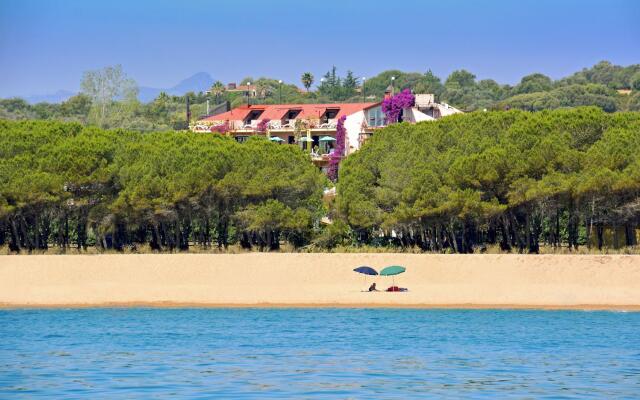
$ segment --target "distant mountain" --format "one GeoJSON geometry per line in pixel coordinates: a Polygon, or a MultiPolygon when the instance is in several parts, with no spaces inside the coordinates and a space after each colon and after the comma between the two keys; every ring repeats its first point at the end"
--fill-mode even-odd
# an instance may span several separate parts
{"type": "Polygon", "coordinates": [[[208,90],[214,82],[213,78],[206,72],[199,72],[181,81],[176,85],[170,88],[162,88],[140,87],[138,97],[141,102],[149,102],[156,98],[159,93],[163,91],[170,95],[174,95],[179,96],[191,91],[196,92],[208,90]]]}
{"type": "Polygon", "coordinates": [[[48,94],[27,96],[24,97],[24,100],[31,104],[34,104],[42,102],[53,103],[60,103],[75,95],[77,93],[71,91],[63,90],[59,90],[52,94],[48,94]]]}
{"type": "MultiPolygon", "coordinates": [[[[199,72],[183,80],[174,86],[169,88],[161,88],[139,87],[139,92],[138,99],[142,102],[149,102],[156,98],[159,93],[163,91],[170,95],[174,95],[179,96],[191,91],[196,92],[208,90],[214,82],[213,78],[206,72],[199,72]]],[[[65,90],[59,90],[51,94],[43,94],[27,96],[16,96],[22,98],[30,104],[34,104],[42,102],[53,103],[60,103],[77,94],[78,93],[65,90]]]]}

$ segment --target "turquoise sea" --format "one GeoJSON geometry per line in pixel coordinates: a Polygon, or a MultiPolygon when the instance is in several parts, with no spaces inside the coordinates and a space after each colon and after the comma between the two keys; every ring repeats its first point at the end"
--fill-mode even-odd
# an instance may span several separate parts
{"type": "Polygon", "coordinates": [[[51,399],[72,398],[399,398],[636,398],[640,398],[640,313],[559,311],[369,309],[120,309],[0,310],[0,399],[44,398],[51,399]]]}

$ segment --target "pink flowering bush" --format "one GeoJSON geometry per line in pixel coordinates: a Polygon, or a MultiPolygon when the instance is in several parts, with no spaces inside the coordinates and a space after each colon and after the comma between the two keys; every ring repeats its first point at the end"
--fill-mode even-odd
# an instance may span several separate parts
{"type": "Polygon", "coordinates": [[[344,126],[344,123],[346,119],[344,115],[338,119],[336,130],[336,146],[332,154],[329,163],[328,172],[328,176],[333,182],[337,181],[338,176],[339,164],[345,154],[346,130],[344,126]]]}
{"type": "Polygon", "coordinates": [[[256,131],[262,133],[266,132],[270,119],[266,118],[268,119],[261,119],[257,125],[256,131]]]}
{"type": "Polygon", "coordinates": [[[228,132],[229,128],[227,123],[226,123],[219,125],[211,126],[210,131],[214,133],[217,133],[224,134],[228,132]]]}
{"type": "Polygon", "coordinates": [[[382,110],[385,115],[387,124],[397,123],[399,121],[400,115],[403,109],[413,107],[415,104],[415,97],[409,89],[405,89],[397,94],[388,98],[383,100],[381,107],[382,110]]]}

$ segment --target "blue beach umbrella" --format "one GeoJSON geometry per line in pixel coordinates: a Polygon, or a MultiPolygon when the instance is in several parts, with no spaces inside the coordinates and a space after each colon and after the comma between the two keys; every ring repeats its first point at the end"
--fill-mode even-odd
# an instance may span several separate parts
{"type": "Polygon", "coordinates": [[[368,266],[361,266],[359,267],[354,269],[353,271],[360,273],[364,275],[364,279],[365,287],[367,284],[367,275],[369,275],[373,276],[378,275],[378,272],[374,269],[368,266]]]}
{"type": "Polygon", "coordinates": [[[354,271],[360,273],[367,275],[378,275],[378,272],[374,269],[368,266],[360,266],[362,267],[355,268],[354,271]]]}

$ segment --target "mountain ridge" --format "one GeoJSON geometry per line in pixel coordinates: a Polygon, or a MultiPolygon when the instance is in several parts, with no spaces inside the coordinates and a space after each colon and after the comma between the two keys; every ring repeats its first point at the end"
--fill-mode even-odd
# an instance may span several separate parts
{"type": "Polygon", "coordinates": [[[164,92],[170,95],[174,95],[179,96],[191,91],[196,92],[207,90],[214,82],[214,80],[209,73],[200,71],[194,74],[189,77],[182,80],[175,85],[169,88],[156,88],[143,86],[139,87],[138,99],[143,102],[149,102],[156,98],[160,92],[164,92]]]}
{"type": "MultiPolygon", "coordinates": [[[[158,96],[160,92],[164,92],[170,95],[180,96],[192,91],[194,92],[205,91],[215,82],[209,73],[200,71],[180,81],[174,86],[166,88],[159,88],[144,86],[139,87],[138,99],[142,102],[150,102],[158,96]]],[[[42,94],[37,94],[26,96],[9,96],[22,98],[30,104],[34,104],[43,102],[52,103],[60,103],[65,101],[79,92],[77,92],[61,89],[52,93],[42,94]]]]}

